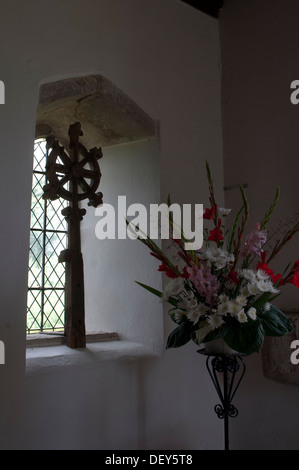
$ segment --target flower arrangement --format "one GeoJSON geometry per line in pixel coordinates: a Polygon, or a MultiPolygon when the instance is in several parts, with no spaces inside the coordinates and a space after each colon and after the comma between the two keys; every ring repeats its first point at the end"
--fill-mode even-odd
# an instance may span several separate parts
{"type": "MultiPolygon", "coordinates": [[[[230,211],[219,208],[216,201],[213,182],[209,166],[206,161],[210,207],[206,208],[203,214],[204,230],[204,243],[199,251],[186,251],[184,247],[185,238],[183,232],[180,239],[172,239],[179,262],[175,265],[156,243],[147,236],[139,238],[150,250],[150,254],[159,260],[160,264],[158,270],[165,273],[170,280],[162,292],[144,284],[136,283],[159,297],[170,305],[169,314],[177,327],[169,334],[166,348],[180,347],[193,340],[198,346],[221,337],[230,348],[244,354],[259,352],[266,336],[282,336],[293,331],[290,319],[273,304],[273,300],[280,294],[280,288],[289,283],[299,287],[299,259],[293,265],[289,264],[283,274],[275,274],[269,264],[299,229],[299,223],[295,224],[274,246],[270,254],[265,250],[268,234],[267,226],[279,199],[279,187],[272,204],[261,222],[257,223],[251,233],[245,238],[245,229],[249,215],[249,205],[244,190],[240,186],[242,205],[235,217],[230,230],[226,229],[223,221],[230,211]]],[[[173,224],[170,210],[169,223],[173,224]]]]}

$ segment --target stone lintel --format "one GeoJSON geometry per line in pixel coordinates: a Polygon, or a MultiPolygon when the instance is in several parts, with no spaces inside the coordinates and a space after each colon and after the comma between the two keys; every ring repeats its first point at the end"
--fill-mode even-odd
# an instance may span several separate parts
{"type": "Polygon", "coordinates": [[[83,132],[80,142],[89,149],[96,147],[106,147],[126,143],[151,139],[156,136],[156,122],[144,112],[137,104],[110,81],[100,75],[91,75],[86,77],[79,77],[61,80],[44,84],[40,88],[36,124],[36,138],[43,137],[52,134],[59,140],[60,144],[67,148],[69,140],[68,131],[70,124],[80,121],[83,132]]]}

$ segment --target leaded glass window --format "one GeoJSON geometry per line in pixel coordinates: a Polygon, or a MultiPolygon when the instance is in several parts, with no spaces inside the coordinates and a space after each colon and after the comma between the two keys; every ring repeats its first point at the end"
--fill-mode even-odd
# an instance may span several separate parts
{"type": "Polygon", "coordinates": [[[28,281],[27,314],[27,334],[63,330],[64,326],[65,264],[58,262],[58,257],[61,251],[67,248],[67,230],[65,218],[61,214],[61,210],[66,206],[67,202],[61,198],[53,201],[43,199],[43,188],[46,183],[46,166],[47,152],[45,139],[37,139],[34,145],[31,213],[30,236],[30,247],[28,281]]]}

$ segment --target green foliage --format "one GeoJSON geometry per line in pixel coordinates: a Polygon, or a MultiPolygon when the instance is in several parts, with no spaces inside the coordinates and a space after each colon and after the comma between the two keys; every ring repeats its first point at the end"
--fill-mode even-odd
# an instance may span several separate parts
{"type": "Polygon", "coordinates": [[[266,213],[261,223],[260,228],[262,230],[266,227],[278,203],[280,195],[280,191],[279,186],[276,191],[275,197],[274,200],[269,209],[266,213]]]}
{"type": "Polygon", "coordinates": [[[191,339],[192,334],[197,328],[192,323],[187,320],[183,322],[180,325],[172,331],[168,337],[166,348],[166,349],[173,348],[177,348],[182,346],[188,343],[191,339]]]}

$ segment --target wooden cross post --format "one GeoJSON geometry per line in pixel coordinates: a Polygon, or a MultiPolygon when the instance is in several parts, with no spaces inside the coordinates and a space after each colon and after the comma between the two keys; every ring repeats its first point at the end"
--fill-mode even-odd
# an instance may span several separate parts
{"type": "Polygon", "coordinates": [[[98,161],[103,155],[100,148],[94,148],[89,151],[79,142],[79,138],[82,134],[81,125],[77,122],[69,127],[69,155],[52,136],[47,139],[48,150],[52,149],[48,154],[46,170],[48,183],[44,187],[44,199],[54,200],[61,197],[69,201],[69,206],[62,210],[68,225],[68,248],[60,253],[59,262],[65,262],[65,333],[67,345],[72,348],[84,348],[86,344],[85,319],[84,274],[83,259],[81,251],[80,223],[86,213],[85,209],[80,209],[80,201],[89,198],[88,205],[96,207],[102,203],[102,193],[96,193],[101,177],[98,161]]]}

